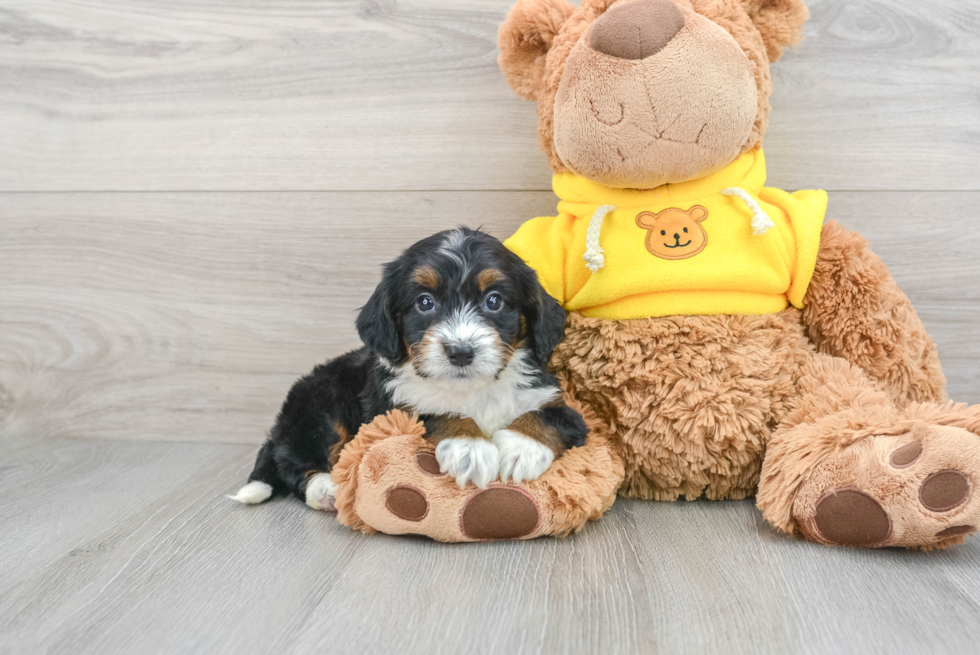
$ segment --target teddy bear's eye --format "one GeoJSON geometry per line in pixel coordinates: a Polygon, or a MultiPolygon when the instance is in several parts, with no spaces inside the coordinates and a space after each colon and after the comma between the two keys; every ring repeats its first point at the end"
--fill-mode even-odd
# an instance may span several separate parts
{"type": "Polygon", "coordinates": [[[688,228],[684,227],[686,228],[683,228],[683,232],[685,233],[688,233],[688,228]]]}
{"type": "Polygon", "coordinates": [[[666,235],[666,231],[664,230],[662,230],[661,233],[661,235],[666,235]]]}

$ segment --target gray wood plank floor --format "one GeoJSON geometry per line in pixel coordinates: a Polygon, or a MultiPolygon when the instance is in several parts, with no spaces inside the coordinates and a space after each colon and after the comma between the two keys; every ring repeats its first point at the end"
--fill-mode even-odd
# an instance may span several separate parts
{"type": "Polygon", "coordinates": [[[219,494],[234,489],[251,466],[252,447],[233,444],[60,440],[8,440],[0,444],[0,522],[0,649],[13,653],[357,653],[602,653],[973,652],[980,635],[980,591],[974,573],[980,565],[980,539],[954,550],[924,555],[897,551],[867,552],[826,548],[774,534],[750,502],[655,503],[620,500],[609,515],[573,539],[449,546],[420,539],[354,534],[327,516],[286,498],[257,508],[234,505],[219,494]]]}
{"type": "MultiPolygon", "coordinates": [[[[503,238],[528,218],[554,211],[547,166],[537,147],[533,107],[511,94],[496,67],[495,31],[513,0],[0,0],[0,653],[705,653],[975,652],[980,641],[980,539],[944,553],[862,552],[821,547],[784,538],[765,524],[751,502],[670,504],[620,501],[605,518],[569,540],[447,546],[420,539],[358,535],[291,499],[245,509],[222,497],[240,484],[289,384],[313,364],[356,344],[352,317],[378,279],[379,266],[417,238],[456,224],[482,225],[503,238]]],[[[915,304],[939,346],[953,399],[980,403],[980,236],[975,226],[980,188],[980,3],[957,0],[811,0],[806,42],[774,66],[773,114],[766,142],[770,185],[788,189],[822,187],[832,192],[829,216],[865,235],[915,304]]]]}

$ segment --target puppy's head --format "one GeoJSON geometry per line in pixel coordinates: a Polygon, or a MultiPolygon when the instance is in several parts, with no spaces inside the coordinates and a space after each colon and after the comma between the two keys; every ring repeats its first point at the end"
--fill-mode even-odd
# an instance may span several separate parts
{"type": "Polygon", "coordinates": [[[409,362],[419,376],[435,380],[488,382],[496,378],[518,351],[525,351],[542,367],[546,365],[552,351],[562,337],[566,316],[559,304],[545,292],[533,270],[495,238],[483,232],[460,228],[433,235],[411,246],[401,257],[385,266],[382,281],[358,316],[357,327],[361,340],[390,364],[399,366],[409,362]]]}

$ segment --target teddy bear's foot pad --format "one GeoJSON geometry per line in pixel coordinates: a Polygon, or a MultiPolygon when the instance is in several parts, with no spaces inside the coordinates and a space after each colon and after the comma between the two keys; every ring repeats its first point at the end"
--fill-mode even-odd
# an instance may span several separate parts
{"type": "Polygon", "coordinates": [[[974,480],[980,479],[980,446],[975,435],[959,428],[927,426],[919,424],[905,435],[872,437],[850,447],[815,470],[794,507],[794,513],[805,536],[823,543],[867,548],[897,546],[931,549],[945,547],[962,542],[964,535],[974,532],[980,523],[980,494],[974,494],[974,480]],[[816,497],[811,506],[806,499],[816,497]]]}

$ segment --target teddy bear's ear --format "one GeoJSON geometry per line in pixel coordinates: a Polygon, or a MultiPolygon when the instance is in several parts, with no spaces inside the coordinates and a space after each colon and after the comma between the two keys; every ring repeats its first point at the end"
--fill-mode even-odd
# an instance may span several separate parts
{"type": "Polygon", "coordinates": [[[766,47],[769,60],[773,62],[779,59],[785,46],[794,45],[802,40],[802,25],[810,17],[807,8],[802,0],[743,0],[746,10],[755,26],[761,34],[766,47]]]}
{"type": "Polygon", "coordinates": [[[543,86],[546,55],[562,25],[576,8],[564,0],[520,0],[512,9],[499,29],[498,42],[500,53],[498,62],[510,87],[521,97],[528,100],[535,100],[543,86]]]}

